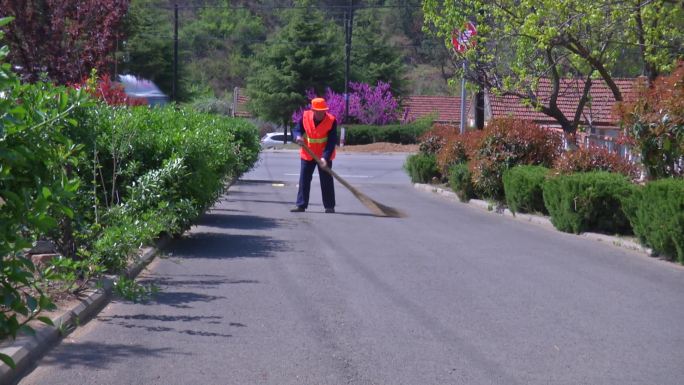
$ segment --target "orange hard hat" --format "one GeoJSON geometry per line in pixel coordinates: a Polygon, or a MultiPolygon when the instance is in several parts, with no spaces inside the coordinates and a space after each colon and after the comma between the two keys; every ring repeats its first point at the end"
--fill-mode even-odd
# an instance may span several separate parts
{"type": "Polygon", "coordinates": [[[325,100],[326,99],[320,98],[313,98],[311,102],[311,109],[315,111],[325,111],[329,110],[329,109],[325,100]]]}

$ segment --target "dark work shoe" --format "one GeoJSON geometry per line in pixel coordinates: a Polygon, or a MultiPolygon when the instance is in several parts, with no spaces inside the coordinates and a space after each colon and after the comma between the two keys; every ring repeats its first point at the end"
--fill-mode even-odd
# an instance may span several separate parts
{"type": "Polygon", "coordinates": [[[304,212],[305,210],[305,208],[298,206],[296,206],[289,211],[291,212],[304,212]]]}
{"type": "Polygon", "coordinates": [[[325,208],[325,213],[335,213],[335,209],[333,208],[325,208]]]}

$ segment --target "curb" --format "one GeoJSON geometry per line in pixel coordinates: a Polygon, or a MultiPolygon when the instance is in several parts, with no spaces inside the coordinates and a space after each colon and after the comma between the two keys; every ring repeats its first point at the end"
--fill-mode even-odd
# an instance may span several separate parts
{"type": "MultiPolygon", "coordinates": [[[[14,384],[24,376],[43,355],[63,338],[74,330],[81,324],[85,323],[97,314],[111,300],[114,283],[118,277],[114,275],[106,275],[99,282],[101,288],[89,289],[83,297],[79,299],[79,303],[63,309],[58,309],[57,314],[50,316],[55,327],[40,323],[34,327],[35,335],[20,335],[14,340],[7,340],[0,344],[0,352],[9,356],[14,360],[17,369],[13,369],[4,363],[0,363],[0,384],[14,384]]],[[[131,279],[137,276],[168,242],[170,238],[162,238],[152,247],[143,248],[142,253],[137,259],[122,275],[131,279]]]]}
{"type": "MultiPolygon", "coordinates": [[[[454,192],[444,188],[427,184],[414,183],[414,187],[419,190],[434,193],[452,200],[475,207],[486,210],[492,213],[509,217],[519,220],[529,222],[548,227],[555,230],[555,228],[548,217],[538,215],[518,213],[514,215],[509,209],[500,209],[495,207],[487,201],[472,199],[468,202],[461,202],[454,192]]],[[[652,257],[653,251],[632,240],[624,238],[596,233],[586,232],[578,235],[578,236],[634,251],[638,251],[652,257]]]]}

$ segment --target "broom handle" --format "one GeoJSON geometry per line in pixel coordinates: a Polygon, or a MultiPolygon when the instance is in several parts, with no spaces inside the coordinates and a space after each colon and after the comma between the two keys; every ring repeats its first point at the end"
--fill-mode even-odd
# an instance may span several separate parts
{"type": "Polygon", "coordinates": [[[305,142],[301,142],[303,143],[298,143],[318,164],[320,168],[321,168],[330,174],[348,189],[354,191],[356,190],[347,182],[338,175],[333,170],[328,167],[323,165],[321,160],[308,146],[305,142]]]}

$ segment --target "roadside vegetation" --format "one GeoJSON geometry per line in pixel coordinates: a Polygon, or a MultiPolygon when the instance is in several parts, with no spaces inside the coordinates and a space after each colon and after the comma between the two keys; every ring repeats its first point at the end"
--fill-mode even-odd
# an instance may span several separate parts
{"type": "MultiPolygon", "coordinates": [[[[323,95],[346,129],[346,144],[398,143],[419,145],[419,152],[408,158],[405,168],[415,183],[447,182],[462,200],[484,198],[519,212],[548,213],[560,231],[598,231],[636,235],[643,244],[670,259],[684,264],[684,120],[683,7],[673,1],[505,1],[501,2],[424,0],[418,4],[395,0],[187,1],[160,0],[42,1],[0,0],[0,259],[0,339],[13,338],[36,320],[50,323],[40,312],[53,308],[55,295],[80,293],[104,273],[121,273],[141,247],[163,236],[178,236],[222,194],[226,182],[251,168],[259,155],[258,131],[265,125],[287,127],[297,120],[313,95],[323,95]],[[628,161],[603,148],[573,148],[575,133],[584,129],[581,116],[592,107],[591,86],[600,81],[607,85],[615,101],[625,101],[615,79],[645,75],[645,86],[634,101],[618,105],[623,142],[632,148],[636,159],[628,161]],[[457,135],[457,127],[432,123],[434,116],[410,122],[399,106],[408,95],[457,93],[460,75],[469,80],[477,128],[457,135]],[[516,98],[556,121],[562,132],[511,119],[492,120],[484,127],[484,91],[516,98]],[[130,99],[116,82],[118,74],[132,74],[154,81],[168,95],[176,95],[173,105],[149,109],[146,100],[130,99]],[[249,110],[261,123],[226,117],[233,111],[233,88],[245,88],[250,98],[249,110]],[[452,52],[453,31],[470,21],[478,25],[477,40],[463,52],[452,52]],[[561,110],[557,99],[566,78],[580,84],[581,94],[572,113],[561,110]],[[52,247],[46,258],[32,258],[31,251],[40,242],[52,247]],[[174,36],[175,10],[179,18],[178,39],[174,36]],[[177,43],[178,62],[172,61],[177,43]]],[[[144,297],[154,290],[121,279],[116,286],[123,296],[144,297]]]]}
{"type": "MultiPolygon", "coordinates": [[[[20,332],[30,332],[31,320],[51,321],[40,313],[54,308],[53,298],[77,294],[92,287],[95,280],[105,273],[120,274],[134,260],[141,245],[150,245],[162,235],[175,236],[184,232],[222,193],[228,180],[236,177],[253,167],[258,155],[258,140],[255,127],[247,121],[202,113],[187,108],[135,106],[141,103],[126,97],[121,88],[111,84],[106,77],[99,79],[95,76],[82,83],[66,87],[40,81],[30,83],[21,81],[6,62],[7,47],[0,49],[0,257],[0,296],[4,299],[0,311],[0,339],[13,338],[20,332]],[[51,249],[38,260],[31,251],[37,241],[49,244],[51,249]]],[[[121,293],[144,293],[129,282],[118,281],[121,293]]],[[[1,19],[0,24],[7,25],[10,19],[1,19]]],[[[8,357],[0,356],[3,361],[12,364],[8,357]]]]}
{"type": "Polygon", "coordinates": [[[671,74],[658,77],[651,88],[643,88],[635,102],[619,106],[625,133],[623,140],[630,143],[635,153],[634,161],[630,161],[604,148],[584,147],[569,151],[563,149],[560,133],[525,122],[509,119],[493,120],[483,131],[473,130],[460,135],[456,130],[437,125],[423,135],[420,141],[420,151],[407,159],[406,168],[413,181],[447,183],[462,201],[478,198],[505,205],[514,212],[549,214],[553,225],[561,231],[577,233],[588,231],[637,236],[641,243],[668,259],[684,265],[684,64],[680,63],[671,74]]]}

